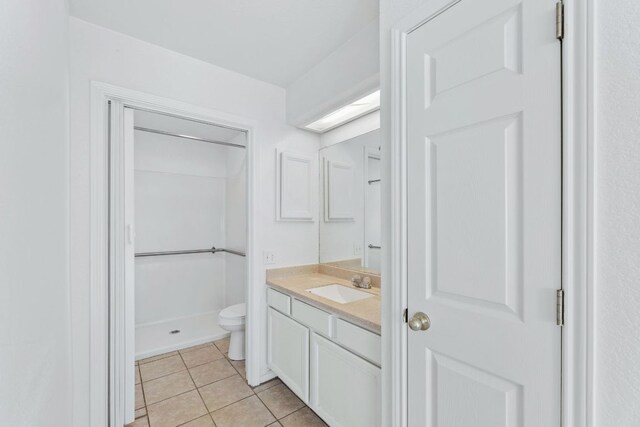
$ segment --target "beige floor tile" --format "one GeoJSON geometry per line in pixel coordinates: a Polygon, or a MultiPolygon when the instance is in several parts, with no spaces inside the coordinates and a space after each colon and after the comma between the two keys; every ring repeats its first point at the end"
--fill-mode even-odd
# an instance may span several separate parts
{"type": "Polygon", "coordinates": [[[215,346],[223,353],[228,353],[229,344],[230,340],[230,336],[225,338],[214,342],[215,346]]]}
{"type": "Polygon", "coordinates": [[[254,394],[251,388],[247,385],[245,380],[237,374],[233,376],[213,383],[200,388],[199,391],[209,411],[211,412],[252,395],[254,394]]]}
{"type": "Polygon", "coordinates": [[[201,365],[215,360],[224,358],[223,354],[213,345],[209,345],[209,346],[198,349],[184,353],[181,353],[185,364],[189,368],[201,365]]]}
{"type": "Polygon", "coordinates": [[[278,422],[274,422],[276,423],[273,423],[266,427],[282,427],[282,425],[278,422]]]}
{"type": "Polygon", "coordinates": [[[190,347],[184,349],[180,349],[179,352],[182,354],[196,350],[203,348],[211,347],[214,346],[213,342],[209,342],[205,343],[190,347]]]}
{"type": "Polygon", "coordinates": [[[275,386],[282,384],[281,380],[278,377],[267,382],[253,388],[253,391],[256,393],[263,391],[275,386]]]}
{"type": "Polygon", "coordinates": [[[135,410],[135,419],[137,419],[139,418],[147,415],[146,407],[145,407],[135,410]]]}
{"type": "Polygon", "coordinates": [[[155,356],[154,356],[140,360],[137,362],[141,365],[147,363],[148,363],[162,359],[172,356],[176,355],[178,354],[177,350],[172,352],[166,353],[155,356]]]}
{"type": "Polygon", "coordinates": [[[256,395],[210,413],[217,427],[263,427],[272,423],[276,420],[256,395]]]}
{"type": "Polygon", "coordinates": [[[306,407],[295,412],[280,420],[283,427],[325,427],[328,425],[323,422],[321,418],[315,414],[312,410],[306,407]]]}
{"type": "Polygon", "coordinates": [[[195,389],[195,386],[188,372],[185,370],[143,383],[145,398],[147,405],[155,403],[191,390],[195,389]]]}
{"type": "Polygon", "coordinates": [[[244,360],[240,361],[236,361],[230,360],[230,362],[242,377],[246,379],[246,373],[245,362],[244,360]]]}
{"type": "Polygon", "coordinates": [[[154,379],[177,372],[187,369],[180,356],[177,354],[172,356],[148,363],[142,364],[140,365],[141,377],[144,382],[154,379]]]}
{"type": "Polygon", "coordinates": [[[141,379],[140,374],[139,367],[137,364],[135,367],[135,384],[139,384],[141,383],[141,379]]]}
{"type": "Polygon", "coordinates": [[[258,393],[258,396],[273,414],[278,419],[279,419],[305,406],[303,402],[292,392],[285,385],[281,384],[258,393]]]}
{"type": "Polygon", "coordinates": [[[206,415],[197,419],[181,425],[180,427],[215,427],[215,426],[210,415],[206,415]]]}
{"type": "Polygon", "coordinates": [[[192,420],[207,414],[206,408],[197,390],[194,390],[148,406],[148,410],[150,423],[153,427],[174,427],[192,420]]]}
{"type": "Polygon", "coordinates": [[[197,387],[200,387],[231,376],[237,373],[231,364],[227,360],[223,358],[190,369],[189,371],[197,387]]]}
{"type": "Polygon", "coordinates": [[[136,410],[144,407],[145,403],[142,386],[141,384],[137,384],[136,386],[135,384],[135,408],[136,410]]]}
{"type": "Polygon", "coordinates": [[[147,417],[145,415],[145,417],[137,419],[132,423],[126,425],[126,427],[149,427],[149,421],[147,417]]]}

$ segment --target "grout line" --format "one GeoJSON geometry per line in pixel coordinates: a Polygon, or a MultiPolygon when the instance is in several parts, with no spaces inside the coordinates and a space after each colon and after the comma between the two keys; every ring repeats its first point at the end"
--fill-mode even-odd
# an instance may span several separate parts
{"type": "MultiPolygon", "coordinates": [[[[188,369],[194,368],[200,366],[217,361],[218,360],[224,359],[226,358],[223,353],[220,352],[216,348],[216,352],[217,351],[220,353],[221,357],[211,360],[206,361],[192,366],[188,366],[184,360],[183,355],[181,352],[180,355],[182,358],[183,362],[187,368],[188,369]]],[[[191,352],[187,352],[187,354],[189,353],[191,352]]]]}
{"type": "Polygon", "coordinates": [[[169,373],[155,378],[144,381],[143,381],[141,377],[141,384],[147,382],[151,382],[159,379],[164,378],[168,376],[182,372],[185,370],[187,370],[189,369],[185,367],[185,369],[181,369],[181,370],[169,373]]]}
{"type": "MultiPolygon", "coordinates": [[[[305,408],[308,408],[308,405],[306,404],[285,385],[287,384],[282,383],[277,385],[261,391],[260,394],[277,386],[278,386],[282,385],[297,398],[300,400],[303,405],[302,407],[295,410],[285,415],[280,418],[275,417],[279,421],[288,416],[305,408]]],[[[269,410],[267,403],[263,401],[259,395],[259,393],[256,393],[256,394],[269,410]]],[[[276,415],[272,413],[275,416],[276,415]]]]}
{"type": "Polygon", "coordinates": [[[306,408],[308,408],[309,407],[305,404],[303,407],[296,410],[292,412],[291,413],[284,416],[277,421],[279,421],[287,417],[305,409],[306,408]]]}
{"type": "Polygon", "coordinates": [[[209,342],[190,347],[180,350],[175,350],[180,354],[189,353],[195,351],[201,350],[211,346],[215,347],[215,345],[213,341],[209,342]],[[196,348],[193,347],[198,347],[196,348]]]}
{"type": "MultiPolygon", "coordinates": [[[[246,382],[246,379],[236,367],[231,359],[227,359],[228,361],[240,377],[246,382]]],[[[245,373],[246,371],[246,366],[245,368],[245,373]]],[[[246,377],[246,374],[245,375],[246,377]]]]}
{"type": "Polygon", "coordinates": [[[278,417],[274,414],[264,400],[256,393],[257,394],[255,394],[265,407],[271,414],[278,423],[279,421],[278,417]]]}
{"type": "Polygon", "coordinates": [[[230,403],[226,405],[216,409],[213,411],[209,412],[209,414],[213,414],[213,413],[228,407],[247,399],[251,398],[252,397],[256,395],[254,393],[253,395],[244,397],[234,402],[230,403]]]}
{"type": "Polygon", "coordinates": [[[278,385],[283,384],[280,379],[280,383],[275,383],[277,379],[278,381],[280,377],[276,377],[266,382],[251,388],[254,390],[258,388],[268,384],[272,382],[275,382],[272,385],[260,391],[260,393],[264,391],[268,390],[278,385]]]}
{"type": "MultiPolygon", "coordinates": [[[[191,380],[196,388],[196,390],[207,413],[208,414],[210,414],[208,407],[202,396],[200,392],[200,390],[196,384],[195,380],[193,378],[188,368],[187,370],[189,377],[190,375],[191,380]]],[[[185,364],[186,365],[183,358],[181,353],[180,355],[181,358],[185,364]]],[[[214,424],[215,426],[215,421],[214,424]]]]}
{"type": "MultiPolygon", "coordinates": [[[[146,401],[146,397],[142,380],[141,374],[138,372],[140,376],[140,381],[139,385],[141,389],[142,393],[143,401],[143,406],[145,409],[145,411],[148,415],[148,411],[146,410],[147,406],[146,401]]],[[[134,409],[134,423],[136,419],[135,417],[135,413],[136,409],[134,408],[134,409]]],[[[135,395],[134,396],[134,407],[137,406],[135,404],[135,395]]],[[[138,365],[136,368],[139,370],[139,369],[138,365]]],[[[139,408],[137,409],[141,409],[143,408],[139,408]]],[[[135,394],[135,391],[134,389],[134,393],[135,394]]]]}
{"type": "Polygon", "coordinates": [[[141,377],[141,383],[146,382],[150,382],[171,375],[187,370],[201,366],[205,365],[205,364],[214,362],[221,359],[222,358],[214,359],[214,360],[190,367],[187,366],[183,359],[181,354],[179,353],[175,355],[171,355],[170,357],[176,356],[180,356],[185,368],[178,371],[173,372],[145,381],[142,380],[142,374],[141,377]]]}
{"type": "Polygon", "coordinates": [[[245,397],[234,402],[226,405],[215,410],[209,413],[211,415],[215,412],[219,411],[223,409],[238,403],[245,400],[249,399],[253,397],[257,397],[260,401],[276,420],[277,422],[278,420],[277,419],[262,400],[254,393],[253,395],[245,397]]]}
{"type": "Polygon", "coordinates": [[[147,406],[154,406],[158,404],[166,401],[175,397],[181,396],[188,393],[193,391],[197,389],[195,387],[194,389],[188,390],[177,394],[162,400],[150,404],[147,406]]]}
{"type": "MultiPolygon", "coordinates": [[[[246,382],[246,381],[232,363],[225,353],[215,345],[215,341],[210,343],[222,354],[224,359],[232,366],[236,374],[205,384],[201,386],[197,386],[195,381],[192,376],[190,370],[187,366],[180,350],[176,350],[175,352],[165,353],[169,355],[146,363],[152,363],[156,361],[162,360],[168,357],[179,356],[185,367],[185,369],[167,374],[147,381],[143,381],[139,365],[139,363],[136,363],[136,367],[139,371],[141,381],[140,384],[143,394],[143,398],[144,404],[143,408],[138,408],[138,410],[144,408],[146,413],[145,415],[150,427],[152,427],[149,412],[149,406],[153,406],[157,404],[178,396],[191,392],[195,390],[197,391],[208,414],[201,415],[180,425],[181,426],[185,424],[208,415],[215,426],[216,426],[215,422],[200,392],[199,388],[230,378],[234,375],[237,375],[246,382]],[[182,372],[186,370],[195,388],[175,395],[148,405],[147,406],[143,383],[153,381],[175,374],[182,372]]],[[[204,365],[204,364],[213,362],[217,360],[221,360],[221,357],[212,361],[199,365],[193,366],[192,368],[204,365]]],[[[256,394],[251,387],[249,387],[253,395],[248,397],[256,396],[256,394]]],[[[247,398],[244,398],[225,406],[229,406],[247,398]]],[[[140,419],[145,416],[138,418],[140,419]]]]}
{"type": "Polygon", "coordinates": [[[170,352],[148,357],[137,361],[138,366],[139,365],[144,365],[162,360],[171,357],[179,353],[179,352],[180,351],[177,350],[170,352]],[[143,361],[151,358],[156,358],[153,360],[147,361],[143,361]]]}

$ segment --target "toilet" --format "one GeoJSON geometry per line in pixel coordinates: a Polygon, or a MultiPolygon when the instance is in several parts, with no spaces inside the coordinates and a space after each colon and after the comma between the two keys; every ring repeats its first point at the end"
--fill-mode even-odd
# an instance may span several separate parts
{"type": "Polygon", "coordinates": [[[223,329],[231,332],[228,354],[229,359],[234,360],[245,360],[245,330],[246,308],[246,303],[235,304],[222,310],[219,314],[219,326],[223,329]]]}

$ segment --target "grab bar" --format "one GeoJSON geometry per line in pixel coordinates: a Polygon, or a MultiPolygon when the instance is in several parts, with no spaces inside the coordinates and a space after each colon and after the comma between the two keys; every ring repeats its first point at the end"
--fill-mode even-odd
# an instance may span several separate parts
{"type": "Polygon", "coordinates": [[[247,255],[243,252],[237,251],[229,249],[219,248],[213,247],[209,249],[186,250],[174,251],[145,252],[137,253],[136,252],[135,257],[146,257],[157,256],[178,255],[189,254],[204,253],[208,253],[225,252],[236,255],[245,257],[247,255]]]}

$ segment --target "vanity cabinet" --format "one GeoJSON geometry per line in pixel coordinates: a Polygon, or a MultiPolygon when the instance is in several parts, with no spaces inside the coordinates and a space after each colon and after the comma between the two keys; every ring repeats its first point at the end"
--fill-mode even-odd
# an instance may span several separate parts
{"type": "Polygon", "coordinates": [[[290,318],[269,307],[268,312],[268,362],[270,367],[292,391],[306,403],[308,403],[309,383],[309,329],[290,318]]]}
{"type": "Polygon", "coordinates": [[[315,333],[311,333],[310,384],[310,399],[308,405],[331,426],[352,427],[377,427],[381,426],[380,407],[381,388],[380,379],[381,369],[315,333]]]}
{"type": "Polygon", "coordinates": [[[380,336],[306,303],[269,288],[268,293],[268,365],[292,391],[332,427],[380,427],[381,371],[379,365],[381,348],[380,336]]]}

